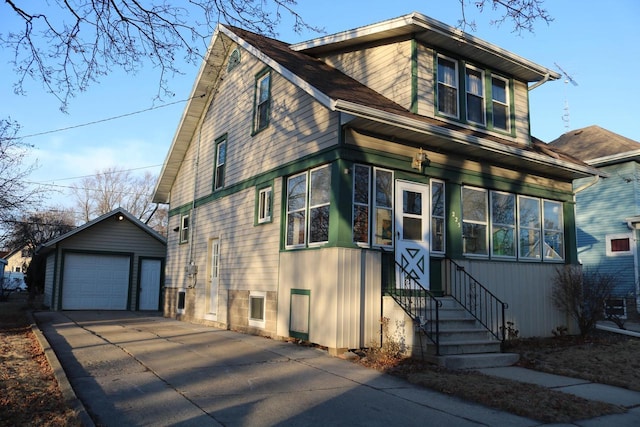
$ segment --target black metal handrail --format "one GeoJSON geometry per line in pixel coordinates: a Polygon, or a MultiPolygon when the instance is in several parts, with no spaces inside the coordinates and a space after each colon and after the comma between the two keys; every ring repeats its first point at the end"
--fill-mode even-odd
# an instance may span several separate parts
{"type": "Polygon", "coordinates": [[[398,262],[394,260],[396,266],[400,272],[400,283],[396,283],[395,288],[388,287],[387,292],[413,320],[415,326],[425,333],[427,337],[435,346],[436,355],[440,355],[439,340],[439,309],[442,304],[431,292],[422,286],[414,275],[406,271],[398,262]]]}
{"type": "Polygon", "coordinates": [[[446,292],[459,303],[480,323],[494,336],[501,341],[505,341],[506,335],[505,310],[509,307],[470,275],[464,268],[448,257],[445,257],[446,267],[445,276],[445,282],[446,292]]]}

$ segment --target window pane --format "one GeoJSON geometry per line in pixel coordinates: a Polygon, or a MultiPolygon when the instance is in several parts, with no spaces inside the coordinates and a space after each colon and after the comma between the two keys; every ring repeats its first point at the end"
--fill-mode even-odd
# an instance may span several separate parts
{"type": "Polygon", "coordinates": [[[354,202],[361,204],[369,204],[369,190],[370,186],[369,177],[369,168],[364,166],[359,165],[355,165],[354,170],[354,202]]]}
{"type": "Polygon", "coordinates": [[[462,193],[462,198],[463,204],[462,208],[463,212],[463,219],[466,221],[475,221],[486,222],[487,220],[486,191],[467,188],[463,188],[462,193]]]}
{"type": "Polygon", "coordinates": [[[438,83],[438,111],[447,115],[458,116],[457,106],[458,100],[458,83],[456,67],[456,62],[442,57],[438,57],[438,65],[437,69],[438,83]]]}
{"type": "Polygon", "coordinates": [[[544,224],[545,230],[562,230],[562,219],[561,204],[557,202],[544,201],[544,224]]]}
{"type": "Polygon", "coordinates": [[[287,192],[287,211],[293,211],[305,208],[306,200],[305,201],[306,193],[306,174],[303,174],[293,177],[288,180],[287,192]]]}
{"type": "Polygon", "coordinates": [[[260,80],[259,85],[259,96],[258,101],[259,103],[263,103],[269,99],[269,92],[270,76],[271,75],[267,74],[260,80]]]}
{"type": "Polygon", "coordinates": [[[492,223],[515,226],[515,195],[493,192],[492,191],[491,196],[492,223]]]}
{"type": "Polygon", "coordinates": [[[528,228],[540,228],[541,223],[540,220],[540,204],[538,199],[523,197],[519,198],[519,210],[520,226],[528,228]]]}
{"type": "Polygon", "coordinates": [[[467,92],[475,95],[479,97],[483,97],[482,71],[480,71],[467,68],[466,73],[466,88],[467,92]]]}
{"type": "Polygon", "coordinates": [[[375,193],[376,201],[376,206],[381,207],[392,207],[392,173],[388,171],[376,170],[375,185],[376,195],[375,193]]]}
{"type": "Polygon", "coordinates": [[[324,242],[328,241],[329,231],[329,215],[330,209],[328,205],[317,208],[310,209],[310,230],[309,241],[310,243],[319,242],[324,242]]]}
{"type": "Polygon", "coordinates": [[[330,169],[328,166],[311,171],[311,185],[310,206],[314,206],[328,203],[330,202],[331,180],[330,169]]]}
{"type": "Polygon", "coordinates": [[[369,243],[369,210],[368,206],[361,205],[363,206],[354,206],[354,215],[353,234],[354,242],[365,243],[369,243]]]}
{"type": "Polygon", "coordinates": [[[439,84],[438,87],[438,110],[443,113],[448,115],[457,116],[457,89],[439,84]]]}
{"type": "Polygon", "coordinates": [[[475,224],[465,223],[463,226],[463,252],[469,254],[478,254],[487,255],[488,253],[486,245],[486,226],[481,224],[475,224]]]}
{"type": "Polygon", "coordinates": [[[492,254],[498,256],[506,256],[513,257],[516,255],[515,228],[505,227],[493,227],[492,254]]]}
{"type": "Polygon", "coordinates": [[[526,258],[530,258],[541,259],[540,231],[535,229],[521,229],[519,235],[519,240],[520,244],[519,249],[519,253],[520,257],[526,258]]]}
{"type": "Polygon", "coordinates": [[[378,208],[376,211],[376,222],[375,239],[375,243],[381,245],[392,245],[393,233],[393,225],[392,221],[391,210],[387,209],[382,209],[378,208]]]}
{"type": "Polygon", "coordinates": [[[493,105],[493,124],[494,128],[502,129],[507,131],[507,118],[508,120],[507,111],[507,106],[495,103],[493,105]]]}
{"type": "Polygon", "coordinates": [[[469,94],[467,94],[467,120],[477,123],[484,124],[484,102],[482,98],[469,94]]]}
{"type": "Polygon", "coordinates": [[[264,298],[260,297],[250,297],[250,318],[253,320],[264,320],[264,298]]]}
{"type": "Polygon", "coordinates": [[[422,215],[422,206],[421,193],[417,192],[407,191],[403,191],[403,213],[417,215],[422,215]]]}
{"type": "Polygon", "coordinates": [[[445,248],[444,247],[444,219],[440,218],[432,218],[432,251],[440,252],[444,252],[445,248]]]}
{"type": "Polygon", "coordinates": [[[628,252],[631,250],[630,247],[630,241],[627,237],[623,239],[611,239],[611,251],[614,252],[628,252]]]}
{"type": "Polygon", "coordinates": [[[403,239],[405,240],[422,241],[422,218],[403,217],[403,239]]]}
{"type": "Polygon", "coordinates": [[[551,231],[545,231],[544,259],[564,259],[563,238],[562,233],[555,232],[551,231]]]}
{"type": "Polygon", "coordinates": [[[503,104],[507,104],[507,98],[506,81],[496,78],[492,78],[492,99],[500,102],[503,104]]]}
{"type": "Polygon", "coordinates": [[[306,220],[304,210],[299,212],[289,213],[287,216],[287,246],[299,245],[303,245],[305,242],[305,237],[306,231],[305,226],[306,220]]]}
{"type": "Polygon", "coordinates": [[[439,217],[444,217],[444,183],[440,182],[432,182],[432,215],[439,217]]]}

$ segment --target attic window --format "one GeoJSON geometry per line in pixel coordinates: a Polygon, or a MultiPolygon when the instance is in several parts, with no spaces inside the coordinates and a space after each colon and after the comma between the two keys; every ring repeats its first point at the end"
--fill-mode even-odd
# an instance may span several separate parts
{"type": "Polygon", "coordinates": [[[231,53],[229,57],[227,68],[227,72],[228,72],[232,71],[235,67],[239,65],[240,63],[241,57],[240,52],[236,47],[231,53]]]}

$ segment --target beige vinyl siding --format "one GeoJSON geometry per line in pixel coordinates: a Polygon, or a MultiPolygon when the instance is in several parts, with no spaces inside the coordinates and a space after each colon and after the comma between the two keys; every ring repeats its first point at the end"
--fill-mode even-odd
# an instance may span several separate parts
{"type": "Polygon", "coordinates": [[[407,40],[384,45],[368,47],[360,50],[335,54],[321,59],[358,81],[408,109],[411,107],[411,41],[407,40]]]}
{"type": "MultiPolygon", "coordinates": [[[[230,290],[277,291],[277,278],[280,226],[280,209],[274,207],[272,214],[273,222],[254,226],[254,216],[256,191],[253,187],[197,208],[192,236],[193,242],[181,245],[169,243],[170,250],[167,261],[168,271],[178,273],[168,274],[167,279],[177,275],[179,283],[167,281],[167,287],[184,287],[195,285],[196,293],[194,315],[196,319],[204,319],[207,308],[208,298],[207,289],[209,277],[209,241],[213,238],[220,238],[220,262],[217,322],[226,323],[227,315],[226,296],[230,290]],[[191,250],[191,258],[199,270],[195,282],[188,282],[185,274],[180,274],[188,263],[191,250]]],[[[273,201],[281,200],[281,179],[276,179],[273,186],[273,201]]]]}
{"type": "Polygon", "coordinates": [[[434,65],[434,51],[426,46],[418,44],[417,53],[417,109],[416,113],[423,116],[431,117],[435,117],[435,103],[434,80],[435,76],[434,65]]]}
{"type": "Polygon", "coordinates": [[[55,258],[55,254],[52,254],[46,258],[44,292],[43,304],[50,308],[56,307],[53,299],[54,295],[54,278],[55,258]]]}
{"type": "Polygon", "coordinates": [[[339,132],[339,114],[329,110],[275,71],[271,72],[271,106],[269,124],[265,129],[252,136],[252,124],[255,75],[264,70],[265,65],[247,52],[243,51],[240,65],[227,74],[216,90],[201,127],[196,130],[183,164],[171,192],[171,206],[180,206],[194,199],[194,173],[198,169],[196,199],[211,194],[213,186],[213,175],[215,160],[215,140],[227,134],[227,146],[224,187],[238,183],[264,172],[337,144],[339,132]],[[199,156],[197,166],[195,160],[199,156]]]}
{"type": "Polygon", "coordinates": [[[455,261],[483,285],[509,306],[506,312],[506,321],[511,321],[519,331],[519,337],[549,336],[554,329],[559,326],[569,326],[572,333],[576,332],[575,326],[571,323],[567,316],[556,309],[550,301],[553,284],[553,278],[558,264],[502,262],[495,262],[468,260],[455,261]]]}
{"type": "Polygon", "coordinates": [[[530,138],[530,130],[529,123],[528,86],[522,82],[513,80],[515,116],[515,121],[516,141],[525,145],[529,145],[531,141],[530,138]]]}
{"type": "Polygon", "coordinates": [[[380,253],[372,251],[335,247],[314,250],[281,252],[280,257],[280,266],[278,300],[278,319],[277,332],[279,336],[289,336],[290,301],[291,289],[301,289],[310,290],[309,341],[322,343],[332,349],[344,349],[366,347],[379,338],[381,306],[381,282],[380,253]],[[323,268],[319,266],[335,266],[331,268],[323,268]]]}

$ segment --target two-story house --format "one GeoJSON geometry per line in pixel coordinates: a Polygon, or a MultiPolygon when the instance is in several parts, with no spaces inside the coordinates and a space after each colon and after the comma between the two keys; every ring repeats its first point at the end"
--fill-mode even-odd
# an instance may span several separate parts
{"type": "Polygon", "coordinates": [[[560,77],[558,73],[417,12],[390,20],[292,45],[230,26],[220,25],[214,34],[156,186],[154,201],[171,204],[165,290],[165,315],[273,337],[296,337],[337,351],[367,346],[380,338],[380,317],[391,318],[391,326],[411,348],[411,323],[419,324],[435,339],[435,298],[450,297],[476,314],[498,338],[504,331],[504,319],[523,336],[549,335],[553,329],[569,321],[548,302],[555,268],[577,263],[572,180],[596,173],[592,167],[550,149],[530,137],[529,96],[535,86],[560,77]]]}
{"type": "Polygon", "coordinates": [[[598,169],[606,178],[580,178],[575,181],[577,239],[579,260],[587,270],[615,277],[615,285],[612,299],[609,303],[610,314],[625,317],[629,315],[637,316],[640,304],[638,253],[638,231],[640,227],[640,143],[595,125],[565,133],[553,141],[549,145],[573,156],[598,169]]]}

